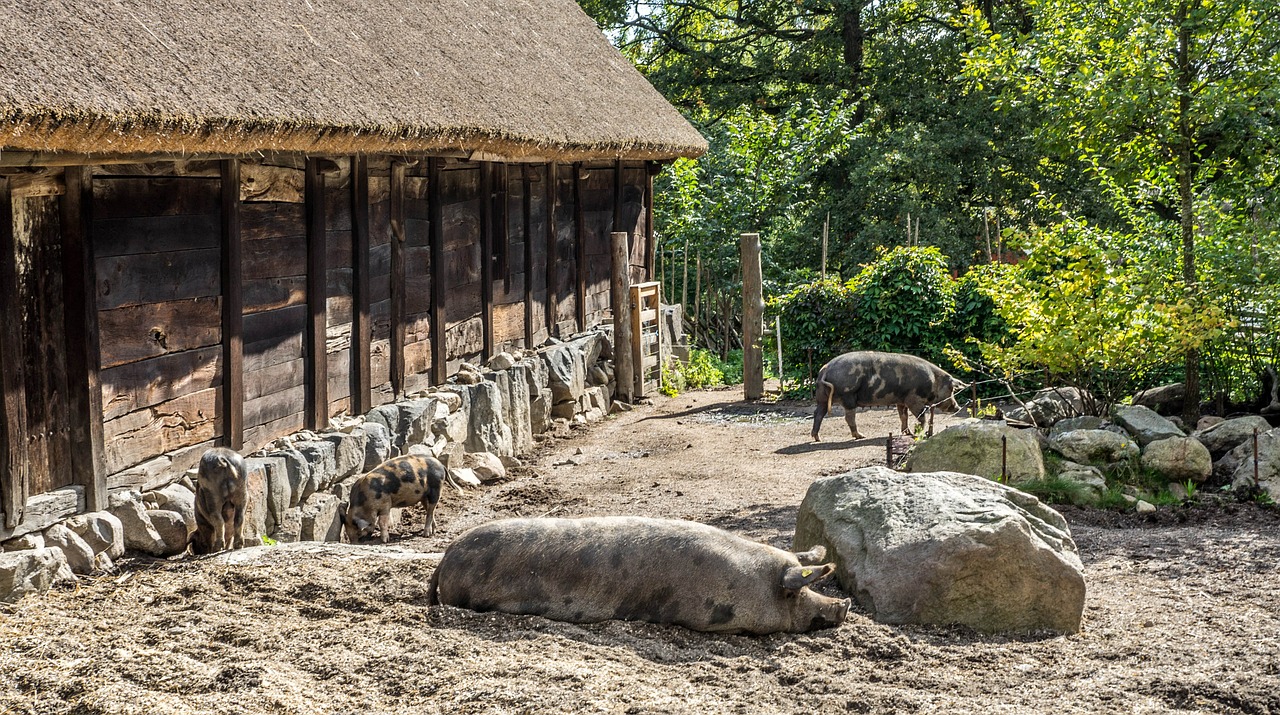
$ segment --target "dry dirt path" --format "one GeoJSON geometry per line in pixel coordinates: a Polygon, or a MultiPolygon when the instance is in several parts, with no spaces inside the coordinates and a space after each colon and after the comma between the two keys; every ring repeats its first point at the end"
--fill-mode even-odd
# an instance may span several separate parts
{"type": "Polygon", "coordinates": [[[987,637],[959,628],[889,627],[854,612],[841,628],[802,635],[721,636],[641,623],[564,624],[540,619],[425,607],[426,584],[438,552],[462,530],[489,519],[520,515],[640,514],[702,520],[783,547],[789,546],[797,506],[814,477],[884,461],[884,436],[895,428],[896,412],[878,410],[858,415],[861,429],[877,438],[852,443],[840,417],[826,421],[823,444],[809,444],[806,405],[743,406],[736,391],[722,389],[666,398],[550,444],[507,482],[465,494],[445,493],[435,538],[415,536],[421,517],[412,513],[394,551],[373,547],[260,548],[226,559],[125,563],[121,573],[0,609],[0,713],[809,713],[813,712],[1078,713],[1220,712],[1280,713],[1280,516],[1249,505],[1164,511],[1149,519],[1088,511],[1067,511],[1084,560],[1089,591],[1083,633],[1069,637],[987,637]]]}

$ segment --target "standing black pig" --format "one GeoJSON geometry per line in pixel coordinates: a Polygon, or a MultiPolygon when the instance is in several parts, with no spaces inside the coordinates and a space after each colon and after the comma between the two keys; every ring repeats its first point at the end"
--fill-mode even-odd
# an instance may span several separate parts
{"type": "Polygon", "coordinates": [[[243,525],[246,500],[247,468],[245,461],[237,452],[226,448],[215,448],[204,452],[199,464],[195,504],[195,517],[196,529],[192,536],[190,545],[193,553],[198,555],[218,552],[229,548],[238,549],[243,546],[241,531],[243,525]]]}
{"type": "Polygon", "coordinates": [[[812,434],[813,440],[818,441],[820,427],[835,398],[839,398],[845,409],[845,418],[855,440],[862,437],[856,426],[855,410],[860,406],[897,405],[904,434],[909,434],[907,413],[915,414],[923,424],[924,410],[932,405],[951,412],[960,409],[952,395],[964,388],[963,384],[939,367],[923,359],[911,355],[868,351],[857,351],[843,354],[831,360],[820,369],[815,392],[816,404],[812,434]]]}
{"type": "Polygon", "coordinates": [[[429,456],[413,454],[390,459],[358,479],[353,486],[349,502],[341,514],[348,542],[357,543],[370,537],[377,527],[382,543],[388,542],[390,512],[392,508],[403,508],[420,502],[427,512],[423,534],[427,536],[434,534],[434,511],[439,501],[442,487],[446,474],[444,465],[438,460],[429,456]]]}
{"type": "Polygon", "coordinates": [[[457,606],[474,610],[538,615],[557,620],[586,623],[617,619],[679,625],[701,631],[760,634],[807,631],[840,625],[846,616],[851,601],[823,596],[806,587],[834,572],[834,564],[813,565],[826,555],[823,547],[797,555],[706,525],[685,521],[632,517],[598,517],[577,519],[513,519],[490,522],[471,529],[449,545],[431,579],[427,603],[457,606]]]}

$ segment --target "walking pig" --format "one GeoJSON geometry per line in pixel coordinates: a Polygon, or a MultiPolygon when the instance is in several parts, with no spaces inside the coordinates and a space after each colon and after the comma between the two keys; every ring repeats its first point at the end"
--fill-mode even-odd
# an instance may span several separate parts
{"type": "Polygon", "coordinates": [[[421,503],[427,512],[423,535],[428,536],[434,534],[434,511],[439,500],[446,473],[444,464],[429,456],[411,454],[390,459],[358,479],[353,486],[350,499],[342,514],[344,530],[350,543],[358,543],[371,537],[376,526],[383,544],[388,543],[390,510],[421,503]]]}
{"type": "Polygon", "coordinates": [[[225,448],[213,448],[203,454],[199,464],[195,503],[195,517],[196,529],[191,538],[191,551],[197,555],[215,553],[229,548],[238,549],[243,546],[241,531],[243,525],[246,500],[247,468],[244,459],[235,451],[225,448]]]}
{"type": "Polygon", "coordinates": [[[476,610],[538,615],[557,620],[586,623],[617,619],[679,625],[699,631],[760,634],[807,631],[839,625],[845,619],[851,601],[819,595],[807,587],[834,572],[834,564],[813,565],[826,555],[822,546],[803,554],[794,554],[695,522],[635,517],[598,517],[577,519],[512,519],[485,523],[466,532],[448,546],[429,584],[428,605],[441,604],[476,610]]]}
{"type": "Polygon", "coordinates": [[[904,434],[908,434],[908,412],[916,415],[922,425],[925,409],[932,405],[953,412],[960,409],[952,395],[965,388],[963,384],[939,367],[923,359],[911,355],[868,351],[857,351],[843,354],[831,360],[819,370],[815,395],[817,405],[814,415],[812,437],[817,442],[821,423],[837,396],[845,408],[845,418],[855,440],[862,437],[856,426],[855,410],[859,406],[897,405],[904,434]]]}

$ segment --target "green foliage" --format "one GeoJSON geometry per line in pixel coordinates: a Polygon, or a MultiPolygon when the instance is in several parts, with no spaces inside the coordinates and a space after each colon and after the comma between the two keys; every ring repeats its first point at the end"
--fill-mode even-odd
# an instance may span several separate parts
{"type": "Polygon", "coordinates": [[[689,362],[685,364],[673,358],[669,360],[662,366],[660,392],[670,397],[691,389],[698,389],[728,384],[740,383],[742,378],[741,352],[737,352],[737,361],[736,366],[732,364],[732,355],[730,363],[721,362],[709,351],[691,348],[689,362]],[[736,379],[726,379],[726,370],[731,378],[736,375],[736,379]]]}
{"type": "Polygon", "coordinates": [[[1220,335],[1228,323],[1222,311],[1214,306],[1194,303],[1171,283],[1166,272],[1153,270],[1150,257],[1135,249],[1132,237],[1067,219],[1024,237],[1028,259],[1014,270],[1006,271],[988,292],[1012,337],[1002,342],[984,342],[980,345],[984,359],[1010,376],[1026,371],[1047,370],[1055,379],[1086,389],[1105,404],[1113,403],[1151,383],[1152,376],[1167,373],[1185,351],[1196,349],[1220,335]]]}
{"type": "Polygon", "coordinates": [[[882,254],[876,261],[868,265],[849,284],[851,291],[858,297],[857,338],[861,348],[913,354],[936,362],[942,360],[943,349],[948,341],[947,327],[955,308],[955,283],[948,274],[946,259],[937,247],[898,247],[882,254]]]}
{"type": "Polygon", "coordinates": [[[1087,503],[1092,500],[1092,490],[1089,486],[1072,480],[1050,475],[1044,479],[1018,483],[1015,485],[1017,489],[1037,497],[1042,501],[1049,504],[1080,504],[1087,503]]]}

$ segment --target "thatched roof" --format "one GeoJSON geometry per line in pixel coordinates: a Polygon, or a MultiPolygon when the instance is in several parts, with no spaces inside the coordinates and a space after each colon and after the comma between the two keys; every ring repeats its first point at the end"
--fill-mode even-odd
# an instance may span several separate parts
{"type": "Polygon", "coordinates": [[[699,155],[707,148],[704,139],[611,45],[573,0],[43,0],[4,3],[0,16],[0,151],[111,153],[247,154],[258,151],[297,151],[315,153],[462,151],[513,157],[536,155],[560,160],[613,157],[659,159],[699,155]]]}

